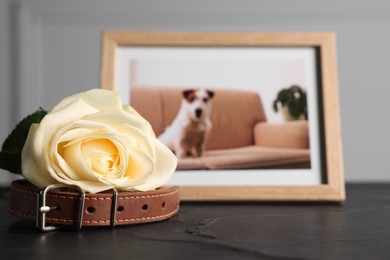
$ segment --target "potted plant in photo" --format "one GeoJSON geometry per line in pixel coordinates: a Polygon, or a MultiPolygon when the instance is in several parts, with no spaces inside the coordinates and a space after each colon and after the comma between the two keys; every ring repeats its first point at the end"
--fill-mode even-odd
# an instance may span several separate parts
{"type": "Polygon", "coordinates": [[[273,108],[275,112],[278,112],[280,108],[286,121],[301,120],[308,120],[307,107],[307,103],[306,94],[304,90],[300,86],[296,85],[292,85],[291,87],[282,89],[278,93],[276,98],[273,103],[273,108]]]}

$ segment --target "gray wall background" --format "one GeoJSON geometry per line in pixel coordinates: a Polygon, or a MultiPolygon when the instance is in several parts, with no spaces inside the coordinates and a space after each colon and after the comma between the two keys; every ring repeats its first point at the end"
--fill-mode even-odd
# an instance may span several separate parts
{"type": "MultiPolygon", "coordinates": [[[[297,0],[293,1],[273,0],[143,0],[139,1],[129,0],[0,0],[0,140],[4,140],[8,133],[21,118],[39,107],[50,108],[65,96],[99,86],[100,36],[103,30],[153,31],[235,31],[239,32],[262,31],[333,31],[337,33],[339,82],[345,174],[347,181],[390,181],[389,138],[389,111],[390,87],[388,78],[390,74],[390,0],[357,1],[351,0],[338,1],[334,0],[297,0]]],[[[7,184],[12,178],[6,172],[0,172],[0,183],[7,184]]]]}

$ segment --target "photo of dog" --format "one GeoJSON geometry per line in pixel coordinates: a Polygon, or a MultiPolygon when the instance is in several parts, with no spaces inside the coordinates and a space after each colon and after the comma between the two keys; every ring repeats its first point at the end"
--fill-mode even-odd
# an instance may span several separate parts
{"type": "Polygon", "coordinates": [[[210,119],[210,115],[212,107],[212,100],[214,96],[214,92],[206,89],[189,89],[182,92],[182,98],[180,110],[171,125],[170,124],[158,138],[163,143],[173,151],[174,151],[178,158],[191,157],[201,157],[204,152],[206,142],[212,127],[212,124],[210,119]]]}
{"type": "MultiPolygon", "coordinates": [[[[168,49],[160,53],[165,58],[132,59],[130,74],[130,89],[127,89],[130,103],[150,124],[160,142],[167,146],[178,157],[177,172],[184,171],[189,174],[199,171],[204,172],[209,171],[217,173],[237,169],[262,169],[270,174],[287,169],[307,170],[318,165],[318,160],[312,165],[312,142],[310,135],[309,120],[304,119],[291,121],[286,121],[282,114],[274,111],[275,98],[282,89],[293,84],[300,85],[304,91],[313,89],[313,82],[307,82],[306,62],[305,58],[275,56],[270,60],[270,53],[254,52],[259,58],[225,60],[225,56],[234,51],[230,50],[222,56],[216,51],[215,58],[211,59],[201,49],[202,59],[192,53],[187,58],[173,52],[174,60],[167,53],[168,49]]],[[[280,55],[286,51],[282,49],[280,55]]]]}

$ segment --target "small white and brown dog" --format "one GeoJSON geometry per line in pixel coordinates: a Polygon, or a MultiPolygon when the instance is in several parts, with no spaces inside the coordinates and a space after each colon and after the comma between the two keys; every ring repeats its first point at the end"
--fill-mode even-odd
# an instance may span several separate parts
{"type": "Polygon", "coordinates": [[[170,126],[168,126],[162,134],[157,138],[174,152],[178,158],[183,158],[187,156],[200,157],[202,156],[205,149],[205,145],[212,126],[210,115],[212,106],[211,102],[215,92],[205,89],[190,89],[182,92],[183,96],[180,109],[177,115],[170,126]]]}

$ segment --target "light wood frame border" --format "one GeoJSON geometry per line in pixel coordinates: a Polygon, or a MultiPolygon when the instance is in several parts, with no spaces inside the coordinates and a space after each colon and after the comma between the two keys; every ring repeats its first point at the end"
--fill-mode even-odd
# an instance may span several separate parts
{"type": "Polygon", "coordinates": [[[324,125],[323,129],[326,158],[326,183],[318,185],[303,186],[181,186],[181,200],[205,201],[317,201],[341,202],[345,200],[345,186],[344,181],[340,123],[339,104],[336,67],[336,53],[335,34],[330,32],[306,33],[212,33],[150,32],[134,32],[108,31],[102,33],[100,88],[114,89],[115,56],[116,50],[119,46],[224,46],[257,47],[261,46],[268,47],[315,47],[319,49],[322,99],[322,106],[324,125]]]}

